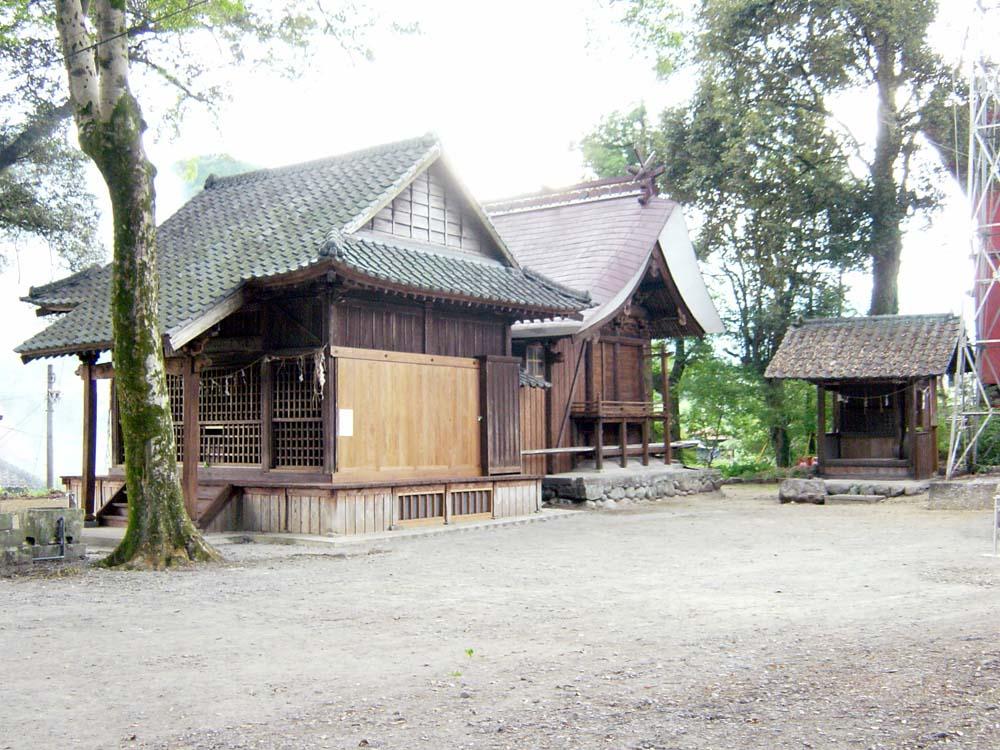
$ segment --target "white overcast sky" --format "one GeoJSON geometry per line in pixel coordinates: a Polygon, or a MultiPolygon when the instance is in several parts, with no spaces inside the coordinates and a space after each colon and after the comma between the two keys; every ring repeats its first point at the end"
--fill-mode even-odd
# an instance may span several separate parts
{"type": "MultiPolygon", "coordinates": [[[[336,49],[317,51],[299,77],[291,81],[257,70],[232,71],[228,76],[232,98],[215,120],[195,113],[185,118],[179,138],[153,132],[146,145],[157,168],[158,216],[160,221],[178,208],[181,186],[171,167],[176,161],[200,154],[223,153],[265,167],[294,163],[432,131],[439,135],[460,176],[478,198],[491,198],[575,182],[586,175],[574,144],[607,113],[645,101],[651,112],[683,101],[691,89],[690,75],[663,83],[653,77],[649,60],[633,51],[628,34],[616,23],[619,8],[576,0],[529,0],[446,2],[385,0],[371,3],[385,18],[419,22],[421,33],[407,36],[384,35],[373,38],[375,60],[350,62],[336,49]]],[[[0,411],[0,456],[39,476],[45,476],[44,415],[45,361],[22,365],[11,349],[42,326],[29,306],[16,300],[29,288],[65,274],[42,247],[5,248],[12,261],[0,279],[0,411]]],[[[969,281],[968,209],[959,191],[949,186],[946,206],[929,219],[909,223],[900,278],[901,313],[960,311],[969,281]]],[[[62,398],[56,408],[56,475],[80,471],[81,382],[73,376],[76,359],[54,359],[62,398]]],[[[961,48],[965,25],[963,15],[951,13],[935,32],[939,45],[953,55],[961,48]]],[[[870,131],[875,112],[858,97],[843,103],[844,114],[862,135],[870,131]]],[[[107,392],[101,388],[99,470],[106,464],[107,392]]],[[[854,281],[850,300],[860,313],[866,309],[868,285],[861,274],[854,281]]],[[[139,100],[157,93],[144,86],[139,100]]]]}

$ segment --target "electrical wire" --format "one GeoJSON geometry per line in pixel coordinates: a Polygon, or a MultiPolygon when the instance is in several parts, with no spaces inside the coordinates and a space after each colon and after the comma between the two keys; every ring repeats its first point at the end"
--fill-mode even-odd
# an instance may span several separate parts
{"type": "MultiPolygon", "coordinates": [[[[210,2],[212,0],[196,0],[183,7],[169,12],[149,20],[148,24],[152,26],[182,15],[210,2]]],[[[81,48],[70,53],[69,59],[85,52],[92,51],[103,45],[121,38],[126,37],[133,33],[134,29],[126,29],[126,30],[99,40],[90,45],[81,48]]],[[[39,64],[28,68],[6,79],[5,83],[16,80],[25,75],[46,69],[63,59],[63,54],[53,56],[39,64]]]]}

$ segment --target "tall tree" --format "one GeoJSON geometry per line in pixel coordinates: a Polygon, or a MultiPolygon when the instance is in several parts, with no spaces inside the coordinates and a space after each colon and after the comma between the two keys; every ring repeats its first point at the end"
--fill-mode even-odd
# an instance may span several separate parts
{"type": "MultiPolygon", "coordinates": [[[[158,283],[154,213],[154,169],[143,148],[143,132],[147,129],[139,104],[129,85],[133,61],[142,59],[168,81],[197,98],[197,92],[183,80],[210,66],[211,61],[176,50],[166,56],[177,64],[171,69],[152,61],[152,48],[209,31],[232,39],[234,56],[242,57],[238,42],[245,34],[260,42],[283,41],[303,45],[312,34],[340,36],[346,23],[332,20],[325,28],[316,17],[280,11],[265,21],[240,0],[194,0],[190,3],[113,0],[55,0],[53,18],[58,34],[58,48],[65,67],[69,99],[81,146],[100,171],[107,186],[113,211],[114,251],[112,282],[112,315],[117,392],[125,453],[125,470],[130,509],[129,525],[121,544],[108,558],[109,563],[161,568],[185,562],[214,559],[218,554],[206,543],[186,513],[178,479],[158,319],[158,283]]],[[[23,0],[26,8],[39,3],[23,0]]]]}
{"type": "MultiPolygon", "coordinates": [[[[844,270],[858,266],[861,260],[859,237],[863,230],[863,191],[836,157],[836,145],[825,129],[822,115],[789,117],[787,110],[746,78],[730,76],[728,68],[706,65],[691,107],[665,112],[661,124],[663,141],[669,157],[664,178],[668,193],[696,208],[702,219],[698,240],[701,255],[722,291],[722,315],[736,344],[734,354],[755,377],[761,378],[789,324],[797,317],[836,314],[843,308],[843,288],[839,281],[844,270]]],[[[788,412],[782,382],[767,382],[764,391],[770,437],[777,465],[789,465],[788,412]]]]}
{"type": "MultiPolygon", "coordinates": [[[[54,31],[53,3],[46,0],[0,0],[0,239],[35,235],[48,241],[73,269],[104,258],[104,251],[94,239],[96,209],[86,189],[83,154],[71,147],[66,135],[73,110],[67,89],[60,41],[54,31]]],[[[191,105],[213,106],[227,98],[227,88],[218,71],[238,65],[245,67],[265,65],[293,76],[305,59],[303,53],[317,41],[334,42],[354,56],[371,56],[365,34],[376,22],[376,16],[355,3],[334,1],[309,5],[246,0],[123,0],[112,4],[126,14],[125,34],[131,75],[144,90],[151,85],[167,92],[161,99],[170,103],[153,112],[158,126],[176,126],[191,105]]],[[[80,6],[91,16],[91,3],[85,0],[80,6]]]]}
{"type": "MultiPolygon", "coordinates": [[[[952,94],[962,94],[955,86],[955,76],[928,44],[928,31],[937,11],[937,0],[702,0],[697,20],[702,33],[695,48],[694,62],[699,64],[708,54],[734,75],[741,75],[770,92],[771,101],[788,109],[790,116],[820,114],[835,137],[844,165],[858,165],[866,181],[866,209],[869,231],[862,241],[873,272],[869,314],[898,313],[898,276],[902,242],[902,224],[910,214],[937,205],[941,194],[931,180],[918,178],[917,156],[926,138],[936,149],[942,165],[951,171],[962,162],[955,148],[952,94]],[[838,96],[867,97],[875,103],[874,143],[866,143],[841,123],[829,103],[838,96]]],[[[626,0],[626,20],[653,49],[659,69],[668,69],[678,55],[676,40],[668,34],[679,25],[674,4],[669,0],[626,0]]]]}

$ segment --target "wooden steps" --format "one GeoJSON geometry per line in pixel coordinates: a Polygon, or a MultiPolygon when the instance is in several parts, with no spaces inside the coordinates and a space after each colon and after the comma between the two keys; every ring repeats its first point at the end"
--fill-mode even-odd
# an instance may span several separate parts
{"type": "Polygon", "coordinates": [[[128,522],[128,507],[127,500],[123,502],[110,502],[104,507],[103,511],[98,517],[99,526],[120,527],[126,527],[128,522]]]}
{"type": "MultiPolygon", "coordinates": [[[[222,486],[216,485],[199,485],[195,509],[195,524],[201,529],[205,529],[230,500],[235,492],[233,485],[227,484],[222,486]]],[[[126,527],[128,522],[128,500],[124,484],[119,491],[96,513],[99,526],[116,527],[126,527]]]]}

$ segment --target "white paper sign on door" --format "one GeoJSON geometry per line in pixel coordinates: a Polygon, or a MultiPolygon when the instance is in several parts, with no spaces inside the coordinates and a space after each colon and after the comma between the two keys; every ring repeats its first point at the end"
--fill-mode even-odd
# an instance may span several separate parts
{"type": "Polygon", "coordinates": [[[353,409],[340,408],[338,411],[338,436],[343,437],[353,437],[353,409]]]}

